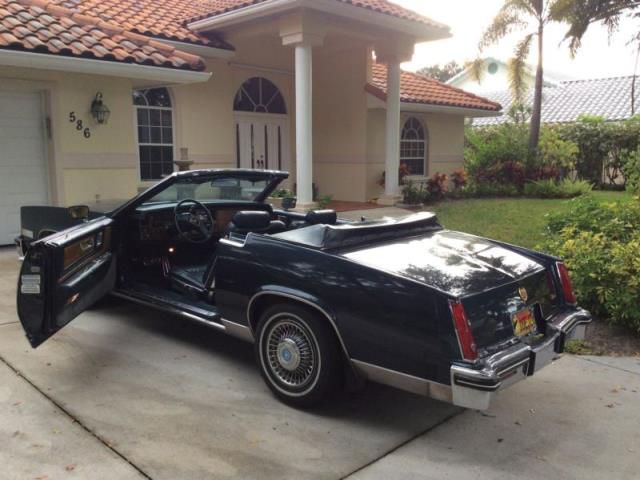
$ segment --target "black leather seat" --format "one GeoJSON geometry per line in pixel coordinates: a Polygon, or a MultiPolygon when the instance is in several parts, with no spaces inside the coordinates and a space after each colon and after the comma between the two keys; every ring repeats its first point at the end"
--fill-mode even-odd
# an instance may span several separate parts
{"type": "Polygon", "coordinates": [[[313,210],[308,212],[305,217],[305,222],[310,225],[323,224],[327,224],[331,225],[336,224],[337,220],[337,215],[336,210],[326,209],[324,210],[313,210]]]}
{"type": "Polygon", "coordinates": [[[293,221],[290,226],[294,229],[306,227],[312,225],[324,224],[327,225],[333,225],[337,223],[337,214],[335,210],[326,209],[324,210],[313,210],[308,212],[305,216],[304,220],[293,221]]]}
{"type": "Polygon", "coordinates": [[[287,228],[283,221],[277,220],[272,220],[270,212],[264,211],[239,211],[234,216],[227,229],[229,234],[242,235],[246,235],[249,233],[274,234],[284,232],[287,228]]]}

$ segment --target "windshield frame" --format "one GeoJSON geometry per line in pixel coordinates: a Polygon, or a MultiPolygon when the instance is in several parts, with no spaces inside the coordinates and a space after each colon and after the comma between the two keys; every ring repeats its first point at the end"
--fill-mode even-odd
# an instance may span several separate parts
{"type": "MultiPolygon", "coordinates": [[[[206,178],[204,181],[227,177],[242,178],[249,180],[269,180],[269,182],[263,191],[255,197],[255,201],[243,201],[249,203],[263,203],[274,190],[285,180],[289,178],[289,173],[281,171],[272,171],[264,170],[260,171],[247,169],[213,169],[209,170],[196,170],[180,172],[175,172],[113,211],[110,216],[115,217],[121,214],[134,210],[150,199],[184,179],[194,178],[206,178]]],[[[211,200],[206,203],[228,203],[228,200],[211,200]]],[[[235,203],[242,203],[241,199],[235,203]]]]}

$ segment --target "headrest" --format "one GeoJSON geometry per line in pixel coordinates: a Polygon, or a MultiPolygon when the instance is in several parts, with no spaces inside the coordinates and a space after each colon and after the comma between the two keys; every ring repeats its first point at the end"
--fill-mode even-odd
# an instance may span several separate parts
{"type": "Polygon", "coordinates": [[[310,211],[306,214],[305,221],[309,224],[315,225],[316,224],[335,224],[337,221],[337,215],[335,210],[325,209],[327,210],[316,210],[310,211]]]}
{"type": "Polygon", "coordinates": [[[239,211],[233,216],[232,223],[238,228],[251,230],[252,229],[263,229],[269,227],[271,220],[271,216],[269,212],[263,211],[239,211]]]}

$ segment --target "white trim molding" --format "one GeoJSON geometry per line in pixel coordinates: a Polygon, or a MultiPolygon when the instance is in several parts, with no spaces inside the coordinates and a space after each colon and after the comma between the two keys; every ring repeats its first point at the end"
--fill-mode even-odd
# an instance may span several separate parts
{"type": "Polygon", "coordinates": [[[151,81],[152,83],[175,84],[182,84],[204,82],[208,81],[211,76],[210,72],[199,72],[159,67],[99,60],[19,51],[0,50],[0,65],[89,74],[118,77],[151,81]]]}
{"type": "MultiPolygon", "coordinates": [[[[493,111],[463,107],[448,106],[407,102],[401,102],[401,111],[409,113],[440,113],[454,115],[459,115],[472,118],[481,117],[496,117],[504,115],[502,111],[493,111]]],[[[367,96],[368,109],[386,109],[386,103],[374,95],[369,93],[367,96]]]]}
{"type": "Polygon", "coordinates": [[[369,10],[358,6],[338,2],[334,0],[271,0],[273,1],[255,4],[189,23],[188,28],[195,31],[201,31],[219,30],[235,26],[246,21],[252,21],[262,17],[281,13],[298,8],[310,9],[342,17],[348,19],[383,28],[389,31],[396,31],[406,35],[416,36],[416,41],[432,41],[452,37],[449,27],[433,20],[426,23],[400,18],[387,14],[369,10]]]}

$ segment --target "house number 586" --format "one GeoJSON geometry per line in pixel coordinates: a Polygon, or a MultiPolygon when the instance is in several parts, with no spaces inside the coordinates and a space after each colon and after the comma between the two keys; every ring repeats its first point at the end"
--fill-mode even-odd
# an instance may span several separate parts
{"type": "Polygon", "coordinates": [[[77,118],[75,112],[71,111],[69,114],[69,123],[75,123],[75,127],[77,131],[82,132],[83,136],[87,139],[91,137],[91,132],[89,127],[85,127],[82,120],[77,118]]]}

